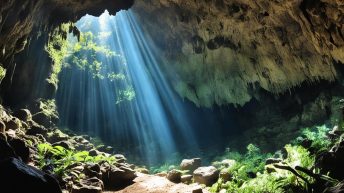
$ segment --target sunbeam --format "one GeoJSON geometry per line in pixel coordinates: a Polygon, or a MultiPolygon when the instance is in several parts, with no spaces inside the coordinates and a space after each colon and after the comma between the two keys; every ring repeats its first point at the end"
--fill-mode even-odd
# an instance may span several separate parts
{"type": "Polygon", "coordinates": [[[78,128],[78,130],[100,136],[104,136],[115,144],[112,145],[122,151],[134,151],[139,159],[148,164],[159,163],[172,159],[178,148],[189,147],[194,153],[198,152],[197,144],[182,107],[176,99],[176,95],[162,74],[159,63],[161,59],[153,54],[155,49],[149,42],[149,37],[145,36],[131,11],[121,11],[115,16],[110,16],[107,11],[98,18],[87,15],[78,22],[77,26],[84,35],[84,39],[77,43],[76,38],[69,37],[69,42],[74,42],[73,49],[82,49],[81,46],[90,47],[87,51],[72,54],[65,60],[71,65],[60,73],[60,80],[57,96],[57,102],[62,126],[78,128]],[[176,137],[180,143],[184,140],[185,144],[176,144],[176,137]],[[91,53],[92,49],[97,52],[91,53]]]}

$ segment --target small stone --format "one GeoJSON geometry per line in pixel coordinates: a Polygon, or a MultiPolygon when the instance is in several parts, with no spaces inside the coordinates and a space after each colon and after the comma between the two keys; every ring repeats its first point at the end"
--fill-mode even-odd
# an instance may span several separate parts
{"type": "Polygon", "coordinates": [[[221,193],[226,193],[228,191],[226,189],[222,189],[218,192],[221,193]]]}
{"type": "Polygon", "coordinates": [[[219,175],[220,178],[225,182],[230,181],[232,179],[232,175],[228,172],[228,169],[225,169],[221,170],[221,171],[219,175]]]}
{"type": "Polygon", "coordinates": [[[187,184],[191,183],[192,179],[193,176],[191,175],[182,175],[181,178],[181,182],[187,184]]]}
{"type": "Polygon", "coordinates": [[[161,177],[166,177],[167,175],[167,173],[165,172],[161,172],[154,175],[161,177]]]}
{"type": "Polygon", "coordinates": [[[168,172],[166,178],[172,182],[176,183],[180,183],[181,181],[181,172],[180,172],[176,170],[172,170],[168,172]]]}
{"type": "Polygon", "coordinates": [[[124,155],[120,154],[115,154],[114,157],[116,158],[116,162],[119,163],[127,162],[125,161],[127,160],[124,155]]]}
{"type": "Polygon", "coordinates": [[[135,171],[141,173],[145,174],[149,174],[149,170],[145,168],[136,168],[135,171]]]}
{"type": "Polygon", "coordinates": [[[90,157],[91,156],[95,156],[93,157],[100,155],[101,154],[98,150],[94,149],[91,149],[89,152],[90,157]]]}

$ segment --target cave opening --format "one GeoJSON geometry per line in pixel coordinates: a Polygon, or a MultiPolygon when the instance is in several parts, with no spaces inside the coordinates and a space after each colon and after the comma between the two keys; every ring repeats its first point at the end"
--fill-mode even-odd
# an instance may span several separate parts
{"type": "Polygon", "coordinates": [[[339,1],[274,1],[264,0],[254,3],[242,0],[232,1],[116,0],[77,1],[69,0],[0,0],[0,178],[3,184],[0,192],[11,193],[34,192],[38,193],[129,192],[134,193],[179,192],[232,193],[251,192],[262,193],[307,192],[337,193],[344,190],[344,173],[342,165],[344,161],[344,105],[343,58],[344,43],[343,10],[339,1]]]}
{"type": "Polygon", "coordinates": [[[59,127],[92,136],[94,141],[98,139],[113,147],[115,152],[125,154],[131,162],[152,166],[175,164],[181,161],[182,157],[201,157],[208,162],[226,148],[226,139],[220,136],[229,128],[235,128],[235,122],[227,119],[232,110],[200,110],[192,104],[182,100],[173,89],[163,73],[164,59],[159,56],[158,50],[141,28],[132,11],[121,11],[112,16],[106,11],[98,17],[87,15],[81,18],[75,25],[80,32],[77,36],[69,33],[65,42],[59,44],[59,39],[49,42],[53,52],[64,54],[61,71],[56,78],[58,82],[58,87],[55,99],[59,116],[59,127]],[[210,131],[208,127],[217,127],[210,131]],[[224,116],[216,117],[221,112],[224,116]],[[202,116],[202,119],[196,118],[202,116]]]}

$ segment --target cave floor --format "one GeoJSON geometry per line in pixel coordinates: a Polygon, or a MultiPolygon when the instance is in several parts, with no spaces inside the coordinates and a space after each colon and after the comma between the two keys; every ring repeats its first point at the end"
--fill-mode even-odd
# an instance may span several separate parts
{"type": "Polygon", "coordinates": [[[188,185],[180,183],[178,184],[173,183],[163,177],[156,176],[139,173],[138,172],[138,177],[135,179],[133,184],[129,186],[122,190],[113,192],[109,191],[105,191],[104,193],[196,193],[198,192],[209,193],[207,190],[203,189],[200,185],[196,184],[192,184],[188,185]]]}

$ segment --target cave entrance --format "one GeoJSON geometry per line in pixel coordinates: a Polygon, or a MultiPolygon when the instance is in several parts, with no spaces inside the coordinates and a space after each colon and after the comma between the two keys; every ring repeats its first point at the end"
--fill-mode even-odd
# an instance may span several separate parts
{"type": "Polygon", "coordinates": [[[183,138],[184,143],[192,152],[197,153],[198,148],[187,122],[186,116],[170,86],[162,75],[158,64],[160,60],[153,54],[151,45],[136,20],[134,14],[130,11],[122,11],[111,17],[106,10],[99,18],[88,15],[83,17],[75,24],[80,32],[79,37],[69,34],[65,43],[53,47],[58,47],[59,52],[63,52],[62,69],[58,76],[58,89],[56,98],[60,119],[60,126],[101,138],[114,147],[116,152],[123,151],[131,160],[148,164],[160,163],[176,157],[177,147],[175,139],[183,138]]]}

